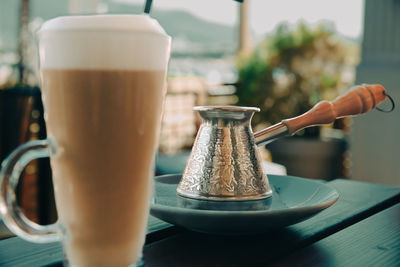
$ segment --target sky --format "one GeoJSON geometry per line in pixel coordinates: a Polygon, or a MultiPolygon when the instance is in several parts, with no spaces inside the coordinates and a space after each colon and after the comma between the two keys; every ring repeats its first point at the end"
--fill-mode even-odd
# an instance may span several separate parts
{"type": "MultiPolygon", "coordinates": [[[[264,0],[247,0],[249,4],[250,27],[257,35],[261,35],[272,32],[280,22],[286,21],[292,24],[296,23],[301,20],[312,25],[323,20],[333,22],[338,32],[343,35],[350,37],[357,38],[361,36],[362,32],[364,0],[264,0]]],[[[153,8],[172,9],[182,9],[190,12],[204,19],[230,25],[237,23],[238,17],[238,8],[239,4],[233,0],[153,0],[153,8]]],[[[113,0],[120,2],[139,4],[143,4],[146,0],[113,0]]]]}

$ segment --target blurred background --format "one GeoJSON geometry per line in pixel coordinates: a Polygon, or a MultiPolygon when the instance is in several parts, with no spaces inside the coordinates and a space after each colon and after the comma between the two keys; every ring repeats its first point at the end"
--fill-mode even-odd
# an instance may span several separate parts
{"type": "MultiPolygon", "coordinates": [[[[213,1],[153,0],[151,14],[173,38],[172,55],[169,66],[167,95],[156,167],[157,174],[182,173],[200,123],[192,108],[196,105],[229,105],[258,106],[262,111],[253,118],[253,130],[259,129],[305,112],[322,99],[331,100],[357,83],[382,83],[396,101],[400,98],[399,79],[400,69],[400,0],[334,0],[284,0],[278,1],[246,0],[241,3],[231,0],[213,1]]],[[[45,20],[61,15],[105,13],[143,13],[145,0],[1,0],[0,5],[0,161],[17,146],[29,140],[46,138],[46,134],[40,97],[40,89],[35,32],[45,20]]],[[[340,119],[331,125],[306,129],[295,136],[276,141],[261,149],[268,173],[279,173],[326,180],[345,178],[400,186],[400,146],[398,140],[400,136],[400,110],[387,114],[375,111],[353,119],[340,119]]],[[[52,196],[51,177],[48,159],[29,163],[20,186],[20,201],[28,217],[44,224],[54,220],[55,214],[52,196]]]]}

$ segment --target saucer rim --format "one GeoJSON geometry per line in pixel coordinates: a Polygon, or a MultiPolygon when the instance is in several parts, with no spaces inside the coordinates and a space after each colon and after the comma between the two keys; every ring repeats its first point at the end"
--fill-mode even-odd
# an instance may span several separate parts
{"type": "MultiPolygon", "coordinates": [[[[289,207],[284,209],[274,210],[257,210],[235,211],[221,210],[195,209],[166,205],[155,203],[151,203],[150,210],[155,212],[159,211],[172,212],[178,215],[181,214],[187,215],[187,214],[204,216],[206,213],[215,217],[224,217],[227,215],[232,216],[255,215],[255,216],[266,215],[282,215],[283,213],[300,212],[305,212],[303,213],[311,212],[320,211],[325,209],[331,206],[339,199],[340,195],[338,191],[334,188],[319,181],[315,181],[310,179],[293,176],[283,175],[268,175],[270,185],[273,185],[270,178],[273,177],[272,181],[274,178],[297,179],[302,180],[307,183],[312,183],[317,184],[321,187],[328,188],[331,193],[327,196],[329,200],[311,206],[299,207],[289,207]]],[[[155,184],[157,184],[157,179],[176,176],[179,181],[178,177],[182,177],[182,174],[168,174],[168,175],[155,176],[155,184]]],[[[155,196],[156,199],[156,193],[155,196]]]]}

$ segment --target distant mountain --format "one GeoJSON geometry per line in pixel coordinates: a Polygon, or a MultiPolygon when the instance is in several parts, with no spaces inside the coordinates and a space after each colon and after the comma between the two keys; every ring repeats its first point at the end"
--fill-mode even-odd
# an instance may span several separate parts
{"type": "Polygon", "coordinates": [[[152,15],[157,18],[161,25],[163,25],[168,33],[172,36],[177,37],[183,37],[192,42],[206,44],[213,44],[217,43],[230,45],[236,42],[235,37],[235,28],[233,27],[215,23],[205,21],[191,14],[181,10],[171,11],[167,11],[155,10],[152,15]]]}
{"type": "MultiPolygon", "coordinates": [[[[209,43],[223,43],[228,44],[234,41],[235,27],[206,21],[194,15],[183,10],[172,10],[152,9],[151,16],[157,19],[167,32],[169,34],[174,37],[180,37],[184,36],[187,39],[193,42],[206,44],[209,43]]],[[[109,13],[139,13],[143,10],[142,6],[126,4],[115,2],[110,2],[108,5],[109,9],[109,13]]]]}
{"type": "MultiPolygon", "coordinates": [[[[230,54],[234,52],[236,48],[236,26],[229,26],[204,20],[190,13],[183,10],[164,10],[154,8],[151,13],[151,16],[157,19],[169,35],[173,36],[173,55],[179,55],[198,54],[203,55],[207,53],[213,57],[226,54],[230,54]]],[[[134,5],[115,2],[108,2],[108,13],[128,13],[137,14],[142,12],[143,7],[139,5],[134,5]]]]}
{"type": "MultiPolygon", "coordinates": [[[[179,53],[191,51],[218,51],[222,50],[232,52],[236,49],[236,27],[206,21],[192,14],[182,10],[171,10],[153,9],[151,13],[152,17],[156,18],[164,28],[168,34],[172,36],[176,45],[172,48],[179,53]]],[[[17,46],[19,1],[13,0],[0,0],[0,50],[6,50],[10,51],[15,50],[17,46]]],[[[68,0],[41,0],[39,1],[30,1],[31,13],[31,18],[41,17],[44,21],[57,16],[68,14],[68,0]]],[[[115,13],[113,14],[125,13],[140,14],[144,8],[139,5],[133,5],[110,1],[102,1],[108,4],[108,13],[115,13]]]]}

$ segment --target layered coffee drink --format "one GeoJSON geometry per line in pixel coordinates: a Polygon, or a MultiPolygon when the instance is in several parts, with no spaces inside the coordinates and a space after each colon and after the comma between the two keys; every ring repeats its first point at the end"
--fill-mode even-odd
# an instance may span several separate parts
{"type": "Polygon", "coordinates": [[[63,241],[66,254],[71,266],[127,266],[134,263],[139,259],[144,242],[151,191],[152,161],[157,144],[165,86],[166,71],[169,54],[170,39],[156,21],[144,15],[98,15],[100,16],[63,17],[46,22],[39,33],[40,47],[42,91],[48,137],[54,144],[51,161],[56,202],[60,225],[65,232],[63,241]]]}

